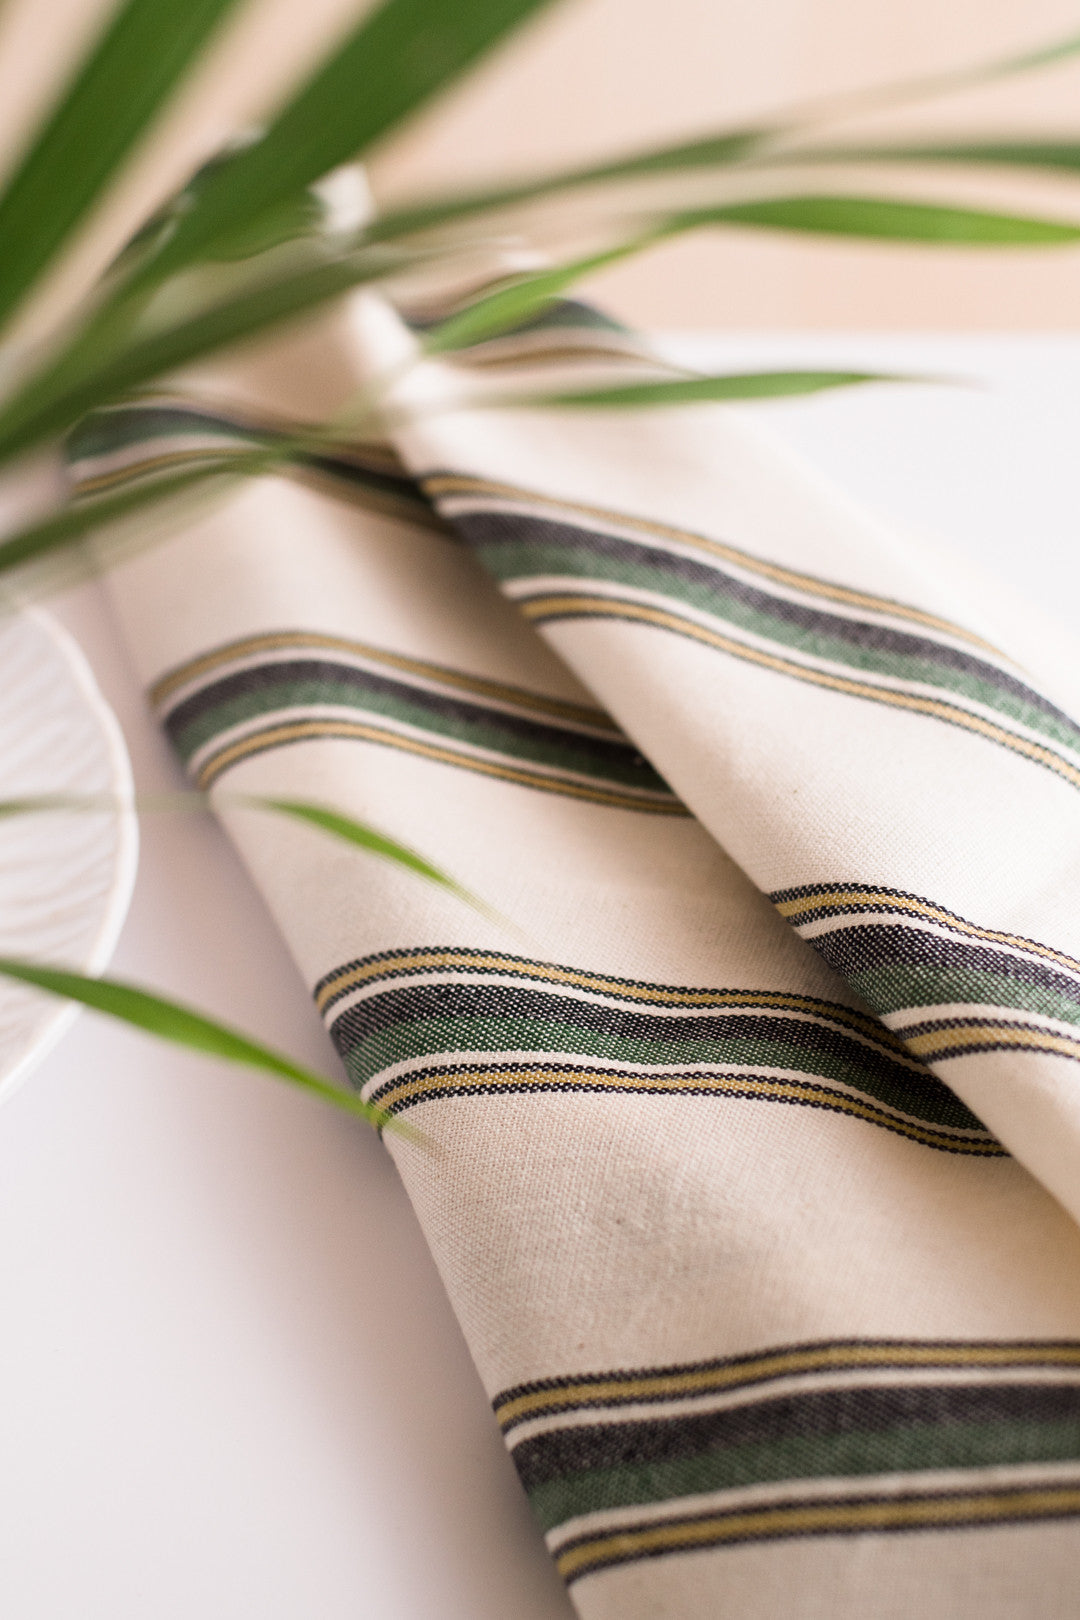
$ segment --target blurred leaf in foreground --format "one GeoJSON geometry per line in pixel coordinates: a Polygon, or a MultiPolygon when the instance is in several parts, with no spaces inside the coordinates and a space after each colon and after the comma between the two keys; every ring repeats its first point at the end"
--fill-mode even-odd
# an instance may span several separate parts
{"type": "Polygon", "coordinates": [[[122,162],[165,105],[204,45],[238,0],[126,0],[78,68],[54,109],[45,119],[0,194],[0,239],[5,244],[0,260],[0,324],[12,311],[92,208],[122,162]]]}
{"type": "Polygon", "coordinates": [[[101,978],[9,958],[0,958],[0,975],[75,1002],[175,1044],[255,1070],[290,1083],[379,1128],[388,1128],[416,1136],[384,1112],[334,1085],[331,1081],[235,1030],[182,1005],[121,981],[101,978]]]}
{"type": "Polygon", "coordinates": [[[485,406],[494,403],[501,407],[532,407],[625,408],[788,397],[877,382],[927,382],[935,379],[899,374],[850,371],[806,370],[775,371],[680,377],[675,379],[533,393],[500,394],[495,401],[481,401],[485,406]]]}
{"type": "Polygon", "coordinates": [[[727,224],[809,233],[926,244],[1007,247],[1070,245],[1080,241],[1080,223],[915,201],[838,194],[834,195],[798,195],[762,198],[690,211],[673,218],[664,231],[669,236],[677,231],[727,224]]]}

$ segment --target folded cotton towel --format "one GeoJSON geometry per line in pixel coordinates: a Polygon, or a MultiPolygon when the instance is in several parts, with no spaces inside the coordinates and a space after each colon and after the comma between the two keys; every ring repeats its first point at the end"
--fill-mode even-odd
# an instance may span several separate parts
{"type": "MultiPolygon", "coordinates": [[[[428,410],[396,426],[394,448],[365,445],[260,480],[113,576],[114,599],[152,700],[195,781],[218,795],[303,796],[369,821],[416,847],[495,908],[492,916],[303,826],[224,802],[220,811],[283,929],[356,1087],[421,1130],[424,1143],[388,1137],[554,1560],[585,1620],[1071,1617],[1080,1540],[1080,1230],[1080,1006],[1080,729],[896,538],[850,510],[723,407],[663,413],[428,410]]],[[[73,448],[81,485],[99,489],[279,421],[334,408],[357,381],[397,365],[413,338],[389,309],[361,299],[188,391],[96,417],[73,448]]],[[[627,341],[572,304],[436,373],[421,367],[397,401],[442,400],[470,376],[520,381],[620,363],[627,341]]]]}

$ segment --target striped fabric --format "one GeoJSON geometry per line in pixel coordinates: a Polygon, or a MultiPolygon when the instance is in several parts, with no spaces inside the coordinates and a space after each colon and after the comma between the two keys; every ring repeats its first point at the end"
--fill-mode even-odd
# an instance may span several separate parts
{"type": "MultiPolygon", "coordinates": [[[[904,544],[846,506],[722,407],[633,416],[473,408],[422,414],[386,445],[302,458],[117,570],[111,588],[150,697],[194,781],[209,789],[292,947],[355,1088],[420,1131],[420,1141],[386,1135],[427,1235],[538,1523],[582,1620],[970,1620],[1069,1620],[1080,1538],[1080,909],[1080,731],[1056,682],[1038,678],[974,596],[956,603],[904,544]],[[310,799],[371,822],[416,847],[489,903],[486,913],[304,826],[244,808],[249,794],[310,799]]],[[[287,431],[313,405],[311,379],[339,379],[345,351],[359,380],[394,367],[438,310],[413,309],[410,324],[363,300],[242,366],[86,423],[71,448],[74,478],[87,495],[287,431]]],[[[403,384],[403,402],[458,388],[640,373],[661,364],[613,324],[572,303],[403,384]]]]}

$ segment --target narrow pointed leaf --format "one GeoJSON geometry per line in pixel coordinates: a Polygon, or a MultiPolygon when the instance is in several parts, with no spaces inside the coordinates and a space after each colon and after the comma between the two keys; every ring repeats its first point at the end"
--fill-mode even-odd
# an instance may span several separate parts
{"type": "Polygon", "coordinates": [[[0,413],[0,461],[66,431],[85,414],[154,378],[188,364],[215,349],[239,341],[307,311],[363,282],[379,279],[395,266],[382,254],[349,255],[297,271],[288,272],[149,337],[135,341],[92,369],[75,368],[67,356],[61,356],[49,371],[34,379],[0,413]]]}
{"type": "Polygon", "coordinates": [[[394,1129],[402,1129],[391,1116],[334,1085],[331,1081],[238,1031],[210,1019],[192,1009],[122,981],[89,976],[9,958],[0,958],[0,974],[75,1002],[175,1044],[285,1080],[374,1125],[394,1129]]]}
{"type": "MultiPolygon", "coordinates": [[[[270,811],[298,820],[345,842],[387,860],[448,891],[488,915],[492,915],[483,902],[416,851],[370,826],[329,807],[308,801],[257,796],[222,794],[216,801],[218,807],[233,805],[270,811]]],[[[30,814],[77,810],[81,811],[114,812],[124,807],[115,795],[48,794],[0,801],[0,819],[30,814]]],[[[158,795],[138,795],[136,805],[139,810],[201,810],[213,808],[215,803],[207,793],[195,791],[158,795]]]]}
{"type": "Polygon", "coordinates": [[[343,840],[401,865],[432,882],[458,893],[463,892],[455,881],[416,852],[367,825],[330,808],[305,801],[264,797],[245,798],[239,802],[255,807],[271,810],[304,822],[343,840]]]}
{"type": "Polygon", "coordinates": [[[0,195],[0,323],[10,313],[89,211],[116,170],[166,102],[187,68],[237,0],[127,0],[78,69],[0,195]]]}
{"type": "Polygon", "coordinates": [[[635,241],[553,268],[517,278],[480,297],[433,328],[424,337],[425,352],[433,355],[463,348],[508,332],[539,315],[580,279],[635,252],[644,243],[635,241]]]}
{"type": "Polygon", "coordinates": [[[691,141],[639,152],[598,165],[580,167],[525,180],[515,185],[424,199],[376,217],[364,234],[370,241],[388,241],[476,215],[481,215],[594,184],[733,165],[755,155],[779,136],[779,128],[726,130],[691,141]]]}
{"type": "Polygon", "coordinates": [[[833,97],[785,112],[759,126],[727,128],[602,163],[523,180],[519,184],[443,197],[419,198],[415,203],[386,212],[368,228],[371,240],[389,240],[474,215],[480,215],[594,183],[622,180],[765,160],[802,161],[805,149],[786,144],[793,138],[851,115],[940,97],[951,92],[1020,75],[1062,62],[1080,53],[1080,33],[1073,32],[1036,49],[954,70],[881,86],[849,96],[833,97]]]}
{"type": "Polygon", "coordinates": [[[84,810],[115,813],[125,807],[117,795],[46,794],[23,798],[0,800],[0,819],[26,815],[63,811],[84,810]]]}
{"type": "Polygon", "coordinates": [[[141,510],[186,492],[213,479],[259,469],[253,464],[248,468],[243,457],[237,455],[206,462],[198,467],[144,481],[119,493],[71,506],[12,535],[0,543],[0,576],[33,564],[41,563],[101,528],[121,521],[141,510]]]}
{"type": "Polygon", "coordinates": [[[271,124],[265,136],[222,166],[210,179],[154,265],[155,276],[188,262],[215,241],[276,207],[337,166],[361,153],[456,80],[470,65],[548,0],[385,0],[316,72],[271,124]]]}
{"type": "Polygon", "coordinates": [[[487,904],[417,852],[371,827],[331,808],[306,801],[246,796],[235,802],[276,812],[305,823],[339,839],[401,866],[450,893],[491,919],[503,921],[487,904]]]}
{"type": "Polygon", "coordinates": [[[954,246],[1048,246],[1072,244],[1080,240],[1080,225],[1067,221],[892,199],[846,195],[794,196],[761,199],[686,212],[666,223],[665,234],[717,224],[740,225],[805,233],[954,246]]]}
{"type": "Polygon", "coordinates": [[[810,394],[836,388],[876,382],[928,382],[930,378],[858,371],[792,370],[682,377],[678,379],[571,390],[498,396],[494,402],[500,406],[601,408],[644,407],[720,401],[762,399],[810,394]]]}
{"type": "MultiPolygon", "coordinates": [[[[73,794],[57,793],[14,799],[0,800],[0,818],[60,811],[86,811],[112,814],[129,809],[129,801],[118,793],[104,794],[73,794]]],[[[180,793],[138,794],[133,801],[134,807],[141,811],[201,811],[209,808],[209,800],[206,794],[194,791],[180,793]]]]}
{"type": "Polygon", "coordinates": [[[908,106],[945,97],[966,90],[988,85],[1056,65],[1080,54],[1080,32],[1072,31],[1039,47],[1014,54],[892,82],[849,93],[829,96],[794,110],[787,120],[788,129],[806,129],[859,115],[879,113],[886,109],[908,106]]]}
{"type": "Polygon", "coordinates": [[[981,70],[980,77],[984,79],[1013,76],[1056,64],[1080,53],[1080,33],[1074,32],[1050,41],[1045,45],[997,61],[981,70]]]}
{"type": "Polygon", "coordinates": [[[800,163],[901,163],[905,164],[940,163],[968,166],[1016,167],[1074,173],[1080,172],[1080,140],[1069,134],[1038,139],[990,139],[958,142],[952,141],[866,145],[845,145],[798,148],[790,156],[800,163]]]}

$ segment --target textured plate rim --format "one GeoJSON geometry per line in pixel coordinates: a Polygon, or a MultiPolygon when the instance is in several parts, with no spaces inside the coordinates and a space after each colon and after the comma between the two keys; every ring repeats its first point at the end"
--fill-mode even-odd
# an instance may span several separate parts
{"type": "MultiPolygon", "coordinates": [[[[86,707],[87,715],[96,725],[104,741],[112,776],[111,789],[117,800],[117,846],[113,876],[92,945],[72,967],[91,974],[102,972],[115,950],[131,902],[138,864],[138,825],[132,769],[124,737],[116,715],[102,693],[87,658],[73,636],[47,610],[23,605],[16,612],[36,622],[68,667],[86,707]]],[[[56,1002],[55,1009],[43,1015],[37,1032],[25,1051],[0,1076],[0,1106],[10,1098],[74,1022],[81,1009],[75,1002],[56,1002]]]]}

